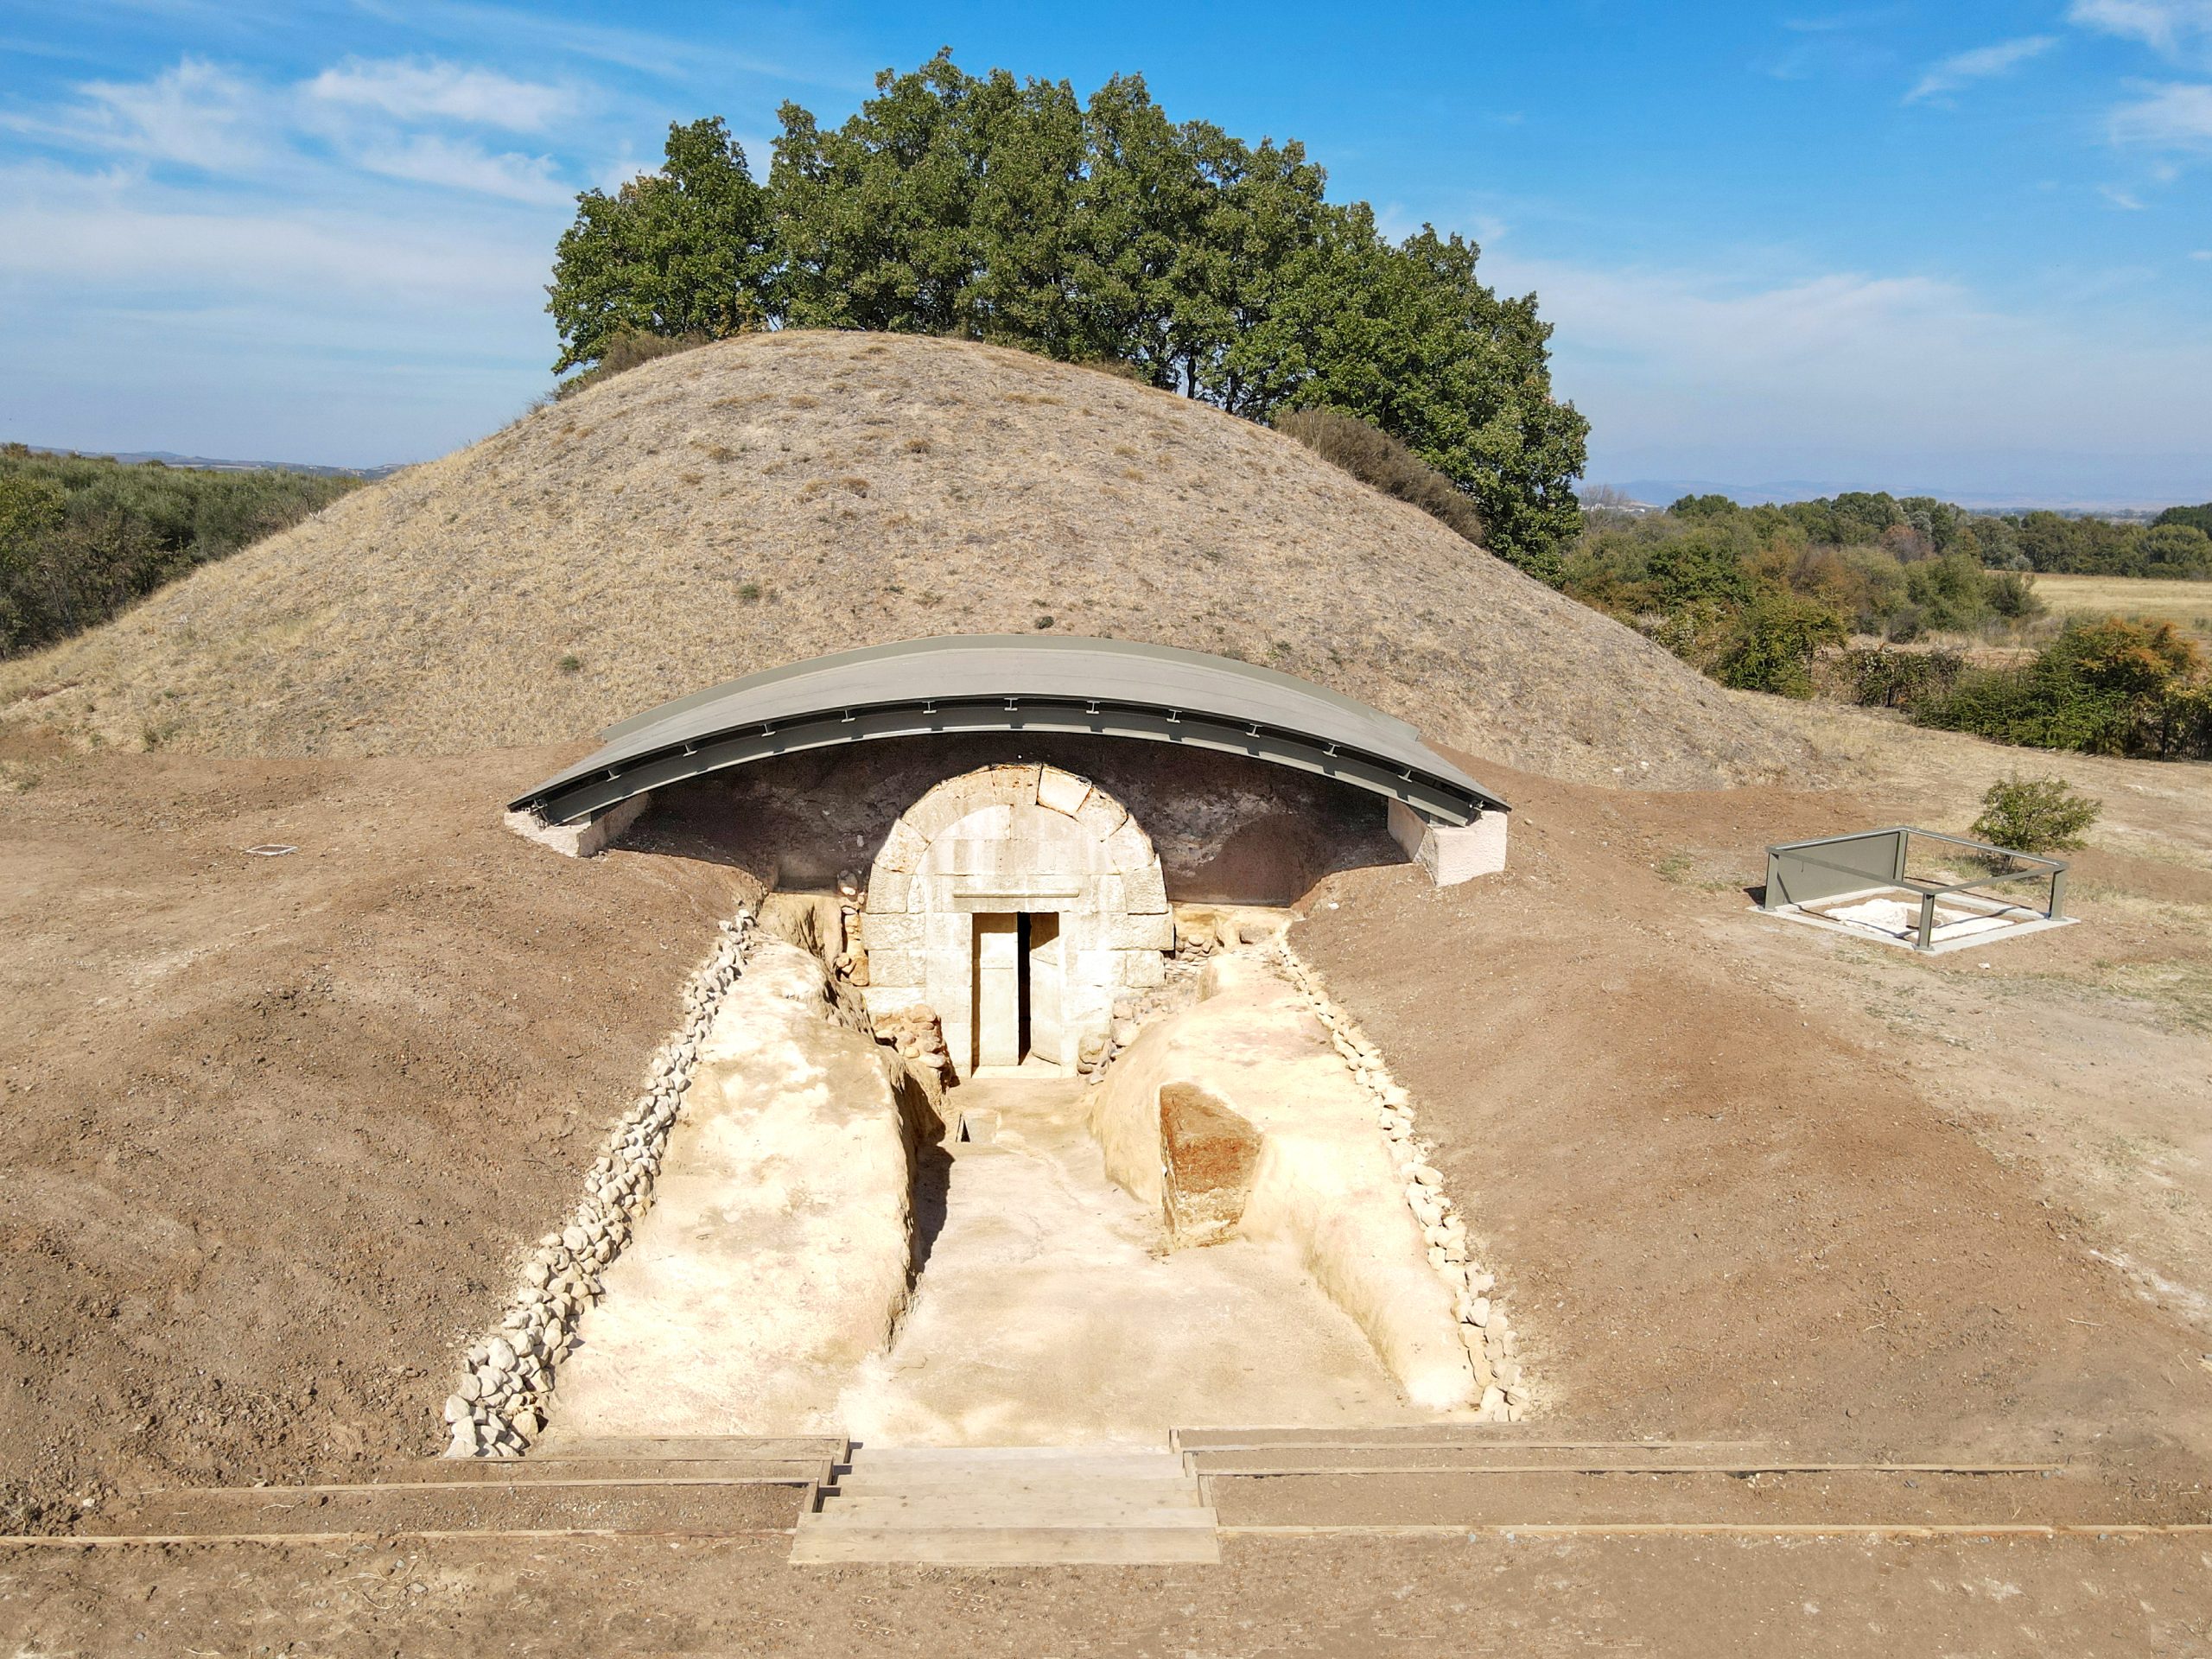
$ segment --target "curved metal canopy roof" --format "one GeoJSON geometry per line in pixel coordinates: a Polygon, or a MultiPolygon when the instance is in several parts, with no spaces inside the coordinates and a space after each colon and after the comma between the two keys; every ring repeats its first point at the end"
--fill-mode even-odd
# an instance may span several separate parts
{"type": "Polygon", "coordinates": [[[1436,822],[1458,824],[1507,804],[1426,744],[1408,723],[1306,681],[1232,659],[1180,649],[1114,640],[1014,635],[957,635],[892,644],[824,657],[730,682],[661,705],[608,728],[598,753],[531,789],[511,804],[556,822],[573,821],[665,784],[780,754],[880,738],[987,731],[1092,734],[1173,743],[1243,755],[1330,777],[1409,805],[1436,822]]]}

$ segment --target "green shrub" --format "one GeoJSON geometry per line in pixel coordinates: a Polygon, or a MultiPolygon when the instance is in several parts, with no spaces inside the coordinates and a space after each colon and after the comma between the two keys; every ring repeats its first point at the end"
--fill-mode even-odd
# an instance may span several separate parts
{"type": "Polygon", "coordinates": [[[1878,646],[1845,651],[1838,660],[1835,671],[1849,700],[1860,706],[1909,709],[1929,699],[1948,695],[1966,669],[1965,657],[1951,650],[1903,651],[1878,646]]]}
{"type": "Polygon", "coordinates": [[[2107,620],[2070,625],[2054,643],[2024,667],[1968,671],[1947,693],[1925,699],[1912,709],[1916,722],[2031,747],[2160,758],[2212,758],[2212,684],[2207,682],[2202,654],[2172,623],[2107,620]]]}
{"type": "Polygon", "coordinates": [[[1821,648],[1841,644],[1845,636],[1842,620],[1830,607],[1783,591],[1760,594],[1738,614],[1732,630],[1712,671],[1722,683],[1736,689],[1764,691],[1802,700],[1813,696],[1812,664],[1821,648]]]}
{"type": "Polygon", "coordinates": [[[1477,545],[1483,545],[1483,524],[1472,500],[1445,475],[1399,440],[1367,422],[1329,408],[1312,408],[1281,412],[1273,419],[1276,429],[1369,486],[1421,509],[1477,545]]]}
{"type": "Polygon", "coordinates": [[[0,447],[0,657],[16,655],[100,624],[137,600],[206,563],[292,525],[363,481],[359,477],[276,469],[202,469],[123,464],[107,457],[36,454],[21,444],[0,447]]]}
{"type": "Polygon", "coordinates": [[[2061,777],[2023,780],[2016,775],[1992,785],[1983,797],[1983,810],[1970,830],[1973,836],[2012,851],[2033,854],[2072,850],[2086,845],[2086,832],[2101,814],[2101,802],[2079,792],[2061,777]]]}
{"type": "Polygon", "coordinates": [[[601,354],[591,366],[556,385],[555,398],[566,399],[588,387],[659,358],[686,352],[712,343],[710,336],[699,332],[669,337],[634,328],[624,327],[611,331],[600,347],[601,354]]]}

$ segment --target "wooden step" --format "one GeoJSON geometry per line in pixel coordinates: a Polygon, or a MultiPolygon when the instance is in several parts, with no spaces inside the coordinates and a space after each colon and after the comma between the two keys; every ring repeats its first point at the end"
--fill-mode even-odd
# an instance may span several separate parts
{"type": "Polygon", "coordinates": [[[1690,1440],[1675,1441],[1656,1437],[1615,1439],[1573,1438],[1544,1427],[1460,1421],[1409,1424],[1319,1427],[1176,1428],[1171,1434],[1171,1444],[1179,1451],[1244,1450],[1304,1446],[1389,1447],[1424,1446],[1605,1450],[1624,1449],[1686,1450],[1690,1448],[1745,1451],[1767,1449],[1770,1442],[1690,1440]]]}
{"type": "Polygon", "coordinates": [[[1042,1476],[1024,1476],[982,1484],[970,1478],[905,1478],[888,1475],[846,1472],[836,1478],[834,1491],[838,1498],[923,1497],[1000,1496],[1063,1492],[1077,1490],[1095,1497],[1140,1499],[1162,1506],[1198,1503],[1196,1484],[1186,1472],[1170,1477],[1106,1477],[1086,1478],[1077,1485],[1042,1476]]]}
{"type": "Polygon", "coordinates": [[[1196,1503],[1177,1505],[1071,1491],[1046,1493],[926,1497],[910,1500],[894,1497],[833,1498],[824,1503],[809,1524],[835,1527],[875,1526],[903,1522],[933,1529],[1027,1524],[1059,1527],[1142,1525],[1212,1528],[1217,1520],[1212,1509],[1196,1503]]]}
{"type": "Polygon", "coordinates": [[[614,1436],[572,1434],[556,1427],[544,1433],[520,1462],[625,1460],[645,1462],[846,1461],[850,1442],[843,1436],[754,1436],[725,1435],[614,1436]]]}
{"type": "Polygon", "coordinates": [[[1202,1529],[1182,1526],[982,1526],[969,1528],[924,1528],[893,1524],[846,1528],[810,1526],[803,1522],[794,1538],[790,1560],[795,1564],[874,1562],[928,1565],[992,1565],[1219,1564],[1218,1535],[1210,1522],[1202,1529]]]}
{"type": "Polygon", "coordinates": [[[1219,1560],[1216,1515],[1204,1500],[1186,1459],[1169,1450],[1113,1447],[853,1447],[849,1463],[798,1521],[791,1558],[794,1562],[899,1561],[929,1564],[1212,1563],[1219,1560]]]}

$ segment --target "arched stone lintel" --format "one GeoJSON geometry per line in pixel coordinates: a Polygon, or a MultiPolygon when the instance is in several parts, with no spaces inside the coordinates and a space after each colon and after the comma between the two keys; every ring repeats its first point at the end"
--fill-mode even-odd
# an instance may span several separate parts
{"type": "Polygon", "coordinates": [[[887,1014],[926,999],[942,1017],[956,1064],[965,1071],[976,1027],[968,963],[975,947],[975,914],[1014,910],[1057,913],[1062,920],[1053,951],[1059,1015],[1054,1024],[1059,1065],[1072,1065],[1083,1036],[1107,1030],[1116,991],[1161,982],[1165,955],[1173,948],[1173,922],[1156,849],[1120,802],[1079,775],[1046,765],[990,766],[947,779],[931,788],[892,826],[870,869],[862,929],[869,964],[868,1007],[887,1014]]]}

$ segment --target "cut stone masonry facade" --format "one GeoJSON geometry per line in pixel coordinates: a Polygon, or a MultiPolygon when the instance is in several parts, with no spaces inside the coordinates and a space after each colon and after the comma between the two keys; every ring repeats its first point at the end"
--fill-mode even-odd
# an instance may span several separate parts
{"type": "Polygon", "coordinates": [[[1176,932],[1160,861],[1149,838],[1118,801],[1084,778],[1049,765],[993,765],[948,779],[929,791],[894,823],[873,863],[860,916],[868,1014],[880,1023],[919,1003],[936,1012],[956,1071],[1014,1062],[1013,1006],[1023,966],[1014,954],[1026,933],[1011,918],[1027,915],[1030,1052],[1069,1071],[1077,1064],[1085,1039],[1102,1040],[1110,1031],[1114,1002],[1124,988],[1158,985],[1176,932]]]}

